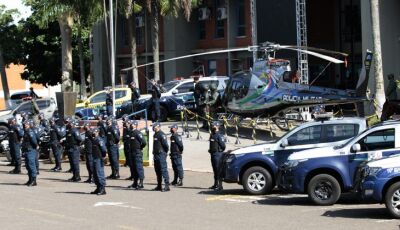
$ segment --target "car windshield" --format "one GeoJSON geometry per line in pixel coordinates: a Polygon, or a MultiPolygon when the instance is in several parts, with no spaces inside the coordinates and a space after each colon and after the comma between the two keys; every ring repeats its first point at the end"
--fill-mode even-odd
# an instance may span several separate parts
{"type": "Polygon", "coordinates": [[[179,81],[171,81],[169,82],[168,82],[162,85],[162,90],[163,92],[167,92],[169,91],[179,84],[179,81]]]}

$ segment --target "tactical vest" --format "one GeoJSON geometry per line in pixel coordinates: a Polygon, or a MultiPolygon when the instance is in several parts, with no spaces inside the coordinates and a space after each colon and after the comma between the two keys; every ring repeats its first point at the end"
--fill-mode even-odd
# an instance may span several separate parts
{"type": "Polygon", "coordinates": [[[78,143],[73,134],[74,129],[68,129],[66,133],[66,146],[67,148],[71,148],[75,147],[78,143]]]}
{"type": "Polygon", "coordinates": [[[211,153],[213,153],[220,152],[219,143],[218,144],[218,139],[217,139],[219,134],[212,134],[210,137],[209,141],[210,143],[210,147],[209,149],[211,153]]]}
{"type": "Polygon", "coordinates": [[[156,155],[157,154],[161,152],[164,152],[161,141],[162,141],[162,135],[161,137],[160,132],[159,132],[154,135],[153,150],[153,151],[156,155]]]}
{"type": "Polygon", "coordinates": [[[108,128],[106,132],[106,137],[109,145],[114,145],[115,143],[114,131],[113,128],[108,128]]]}
{"type": "Polygon", "coordinates": [[[102,154],[101,149],[99,144],[99,140],[95,139],[94,138],[91,142],[92,151],[92,155],[96,158],[102,158],[102,154]]]}
{"type": "Polygon", "coordinates": [[[176,140],[178,136],[179,135],[175,133],[174,135],[173,133],[170,139],[171,141],[171,148],[170,146],[171,152],[171,154],[180,154],[182,153],[179,148],[178,143],[177,145],[176,140]]]}
{"type": "Polygon", "coordinates": [[[15,125],[11,126],[11,127],[9,131],[9,142],[11,143],[15,143],[19,142],[18,131],[16,125],[15,125]]]}
{"type": "Polygon", "coordinates": [[[23,137],[23,141],[21,147],[22,147],[22,151],[26,152],[29,151],[33,150],[34,148],[33,144],[32,146],[32,141],[30,135],[29,136],[30,130],[26,130],[23,137]]]}
{"type": "Polygon", "coordinates": [[[132,130],[131,133],[130,142],[130,146],[132,150],[141,150],[141,143],[138,137],[139,137],[139,131],[137,130],[132,130]]]}
{"type": "Polygon", "coordinates": [[[50,131],[50,140],[51,142],[58,141],[57,127],[55,126],[51,126],[50,131]]]}
{"type": "Polygon", "coordinates": [[[86,131],[85,136],[84,144],[84,148],[86,153],[92,153],[92,132],[88,131],[86,131]]]}

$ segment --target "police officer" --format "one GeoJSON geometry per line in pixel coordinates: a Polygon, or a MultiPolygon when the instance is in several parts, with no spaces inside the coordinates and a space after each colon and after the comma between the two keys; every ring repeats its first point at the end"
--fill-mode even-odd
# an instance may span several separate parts
{"type": "Polygon", "coordinates": [[[55,161],[55,167],[51,169],[52,171],[57,172],[61,171],[62,170],[61,163],[61,159],[62,155],[60,142],[63,137],[64,139],[65,133],[65,128],[61,127],[56,124],[56,121],[53,117],[49,119],[50,127],[49,133],[50,135],[50,146],[54,155],[55,161]]]}
{"type": "Polygon", "coordinates": [[[45,132],[43,127],[39,125],[39,122],[35,122],[35,120],[31,120],[32,122],[31,128],[34,132],[37,140],[38,146],[37,144],[36,159],[36,165],[37,169],[36,171],[38,176],[40,174],[39,169],[39,162],[40,148],[41,142],[40,138],[44,133],[45,132]]]}
{"type": "Polygon", "coordinates": [[[92,145],[93,165],[93,176],[94,182],[96,185],[96,190],[95,190],[90,194],[104,195],[106,194],[105,185],[106,185],[106,181],[104,171],[104,159],[106,155],[107,150],[103,139],[99,135],[99,129],[95,127],[92,131],[93,137],[91,140],[92,141],[92,145]]]}
{"type": "Polygon", "coordinates": [[[204,129],[208,129],[208,122],[204,119],[206,114],[207,106],[206,101],[207,103],[208,93],[208,86],[200,82],[199,81],[198,77],[195,77],[194,82],[195,86],[194,95],[196,110],[197,114],[201,117],[203,118],[203,126],[200,128],[204,129]]]}
{"type": "Polygon", "coordinates": [[[132,185],[128,187],[130,188],[141,189],[144,187],[143,184],[144,177],[143,160],[143,151],[142,153],[143,148],[148,144],[143,136],[143,135],[138,128],[138,121],[134,120],[130,122],[131,133],[130,131],[130,155],[131,163],[133,170],[133,177],[134,181],[132,185]]]}
{"type": "Polygon", "coordinates": [[[224,140],[223,135],[219,133],[219,126],[220,126],[219,122],[213,122],[212,125],[211,134],[209,140],[209,152],[211,156],[211,162],[213,170],[214,176],[214,185],[209,188],[209,189],[213,189],[218,191],[223,189],[221,179],[219,178],[220,172],[220,162],[224,151],[226,147],[224,140]]]}
{"type": "Polygon", "coordinates": [[[36,156],[37,154],[36,149],[38,144],[36,136],[34,132],[31,127],[32,127],[33,123],[31,120],[27,120],[23,122],[24,126],[24,134],[22,144],[22,150],[23,154],[25,157],[25,163],[28,174],[29,180],[25,184],[25,185],[30,186],[35,186],[37,185],[36,180],[37,175],[36,156]]]}
{"type": "Polygon", "coordinates": [[[39,126],[42,127],[43,130],[47,133],[48,133],[50,129],[50,125],[47,119],[46,120],[43,113],[40,113],[38,117],[39,121],[39,126]]]}
{"type": "Polygon", "coordinates": [[[15,168],[8,173],[15,174],[20,174],[21,172],[21,140],[24,135],[24,133],[23,128],[19,126],[16,122],[16,119],[13,117],[8,120],[9,126],[8,138],[11,157],[11,165],[15,166],[15,168]]]}
{"type": "Polygon", "coordinates": [[[100,137],[105,138],[106,131],[107,127],[105,121],[105,116],[104,116],[101,114],[97,115],[96,116],[97,121],[98,119],[97,126],[99,129],[99,133],[100,137]]]}
{"type": "Polygon", "coordinates": [[[84,145],[84,149],[86,162],[86,166],[88,173],[88,179],[84,182],[87,183],[92,183],[93,173],[93,163],[92,144],[93,134],[91,129],[90,128],[90,123],[85,123],[83,127],[85,134],[84,145]]]}
{"type": "Polygon", "coordinates": [[[123,135],[122,133],[124,149],[125,161],[124,167],[128,166],[130,169],[131,173],[130,177],[127,178],[127,180],[131,180],[133,179],[132,168],[130,164],[130,160],[131,161],[129,158],[130,156],[129,151],[130,153],[129,146],[130,136],[129,138],[130,129],[129,124],[130,120],[127,114],[125,114],[122,116],[123,126],[123,135]]]}
{"type": "Polygon", "coordinates": [[[148,111],[154,111],[155,115],[154,119],[155,121],[159,121],[160,117],[160,103],[161,91],[158,85],[154,79],[151,80],[152,88],[152,96],[151,101],[150,108],[148,108],[148,111]]]}
{"type": "Polygon", "coordinates": [[[131,97],[132,108],[132,112],[135,113],[137,110],[138,102],[140,98],[140,92],[135,82],[131,82],[129,86],[132,92],[131,97]]]}
{"type": "Polygon", "coordinates": [[[169,147],[166,135],[161,130],[161,125],[158,121],[153,124],[153,131],[155,132],[154,137],[153,145],[154,165],[155,170],[157,178],[157,186],[152,190],[157,191],[170,191],[169,184],[169,177],[167,167],[167,160],[166,160],[169,147]],[[165,185],[163,189],[161,185],[162,183],[162,178],[164,178],[164,181],[165,185]]]}
{"type": "Polygon", "coordinates": [[[184,175],[182,163],[182,153],[184,148],[183,145],[181,136],[177,133],[178,127],[179,126],[175,124],[170,127],[171,136],[170,139],[171,142],[170,155],[172,166],[174,173],[174,179],[171,184],[171,185],[182,186],[183,184],[183,177],[184,175]]]}
{"type": "Polygon", "coordinates": [[[82,141],[83,141],[77,128],[75,128],[75,121],[74,121],[70,118],[69,118],[65,121],[67,121],[67,125],[65,145],[71,163],[70,163],[73,175],[68,181],[77,182],[81,180],[80,173],[79,163],[80,157],[80,151],[79,147],[82,141]]]}
{"type": "Polygon", "coordinates": [[[112,116],[113,115],[112,110],[113,101],[112,97],[111,92],[110,90],[107,91],[106,100],[106,111],[108,116],[112,116]]]}
{"type": "Polygon", "coordinates": [[[111,116],[107,121],[106,140],[106,144],[109,158],[112,172],[112,174],[106,178],[113,179],[118,179],[120,178],[119,171],[119,149],[118,144],[120,140],[120,133],[118,127],[114,126],[113,123],[113,119],[111,116]]]}

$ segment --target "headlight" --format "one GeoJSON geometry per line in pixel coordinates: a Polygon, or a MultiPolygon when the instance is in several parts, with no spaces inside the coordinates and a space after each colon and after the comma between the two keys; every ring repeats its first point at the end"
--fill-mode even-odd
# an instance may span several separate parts
{"type": "Polygon", "coordinates": [[[380,167],[367,167],[365,171],[365,174],[368,176],[376,176],[378,173],[382,168],[380,167]]]}
{"type": "Polygon", "coordinates": [[[307,161],[309,159],[300,159],[298,160],[289,160],[284,163],[284,167],[289,168],[293,168],[297,166],[298,166],[299,163],[307,161]]]}

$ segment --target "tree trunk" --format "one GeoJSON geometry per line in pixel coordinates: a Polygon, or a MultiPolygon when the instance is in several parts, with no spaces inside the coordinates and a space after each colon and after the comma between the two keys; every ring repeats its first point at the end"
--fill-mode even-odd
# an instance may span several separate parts
{"type": "Polygon", "coordinates": [[[62,49],[62,91],[65,92],[71,92],[73,91],[72,82],[73,78],[72,71],[72,31],[73,19],[72,15],[68,13],[61,14],[58,20],[60,28],[61,33],[62,49]]]}
{"type": "Polygon", "coordinates": [[[0,72],[2,85],[4,96],[5,104],[6,109],[9,105],[10,94],[8,84],[4,60],[2,52],[2,48],[0,46],[0,72]]]}
{"type": "Polygon", "coordinates": [[[84,60],[83,50],[82,35],[82,30],[81,25],[79,22],[78,31],[78,50],[79,54],[80,70],[80,78],[81,98],[79,98],[83,100],[87,98],[86,91],[86,78],[84,60]]]}
{"type": "Polygon", "coordinates": [[[377,102],[376,111],[375,111],[380,118],[382,112],[382,108],[385,101],[384,84],[383,80],[382,61],[381,45],[380,28],[379,0],[371,0],[371,17],[372,27],[374,56],[374,64],[375,86],[375,97],[377,102]]]}
{"type": "Polygon", "coordinates": [[[152,41],[153,61],[155,62],[154,67],[154,78],[157,82],[158,81],[160,80],[160,76],[159,59],[159,25],[158,21],[159,17],[159,11],[156,0],[152,0],[151,5],[151,21],[152,29],[151,33],[152,37],[152,41]]]}
{"type": "MultiPolygon", "coordinates": [[[[133,2],[132,0],[128,0],[127,7],[128,7],[128,11],[125,16],[125,17],[127,21],[128,33],[128,41],[131,52],[131,58],[132,66],[137,66],[137,52],[136,47],[137,49],[136,38],[136,19],[135,15],[133,11],[133,2]]],[[[133,67],[132,72],[133,80],[139,87],[138,69],[133,67]]]]}

